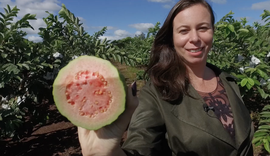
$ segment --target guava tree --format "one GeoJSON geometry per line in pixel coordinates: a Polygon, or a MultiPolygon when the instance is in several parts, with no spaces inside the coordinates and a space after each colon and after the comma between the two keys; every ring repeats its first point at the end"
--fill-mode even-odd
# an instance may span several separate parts
{"type": "Polygon", "coordinates": [[[39,28],[40,32],[38,33],[42,39],[42,42],[35,43],[26,39],[26,34],[21,28],[34,28],[30,25],[29,20],[36,20],[35,15],[27,14],[16,22],[12,21],[18,14],[19,10],[16,6],[11,9],[9,5],[4,9],[5,13],[0,12],[0,50],[1,54],[0,59],[0,138],[13,137],[19,137],[31,132],[32,129],[36,124],[45,123],[49,116],[44,113],[44,108],[40,109],[42,103],[47,99],[52,100],[51,93],[53,81],[59,70],[71,60],[77,56],[84,55],[91,55],[103,58],[109,60],[113,59],[130,65],[135,61],[131,58],[128,58],[127,54],[117,50],[109,41],[98,39],[106,32],[106,27],[90,36],[84,29],[80,20],[63,5],[59,13],[59,17],[48,12],[48,17],[43,18],[46,24],[46,28],[39,28]],[[28,130],[22,129],[26,125],[28,130]]]}
{"type": "Polygon", "coordinates": [[[234,19],[232,11],[229,13],[216,23],[215,28],[214,44],[209,56],[209,62],[216,65],[236,77],[236,80],[240,88],[244,100],[251,112],[261,111],[261,107],[265,106],[259,116],[259,127],[255,134],[253,142],[256,145],[263,145],[266,150],[270,152],[269,144],[270,140],[270,110],[269,105],[270,93],[270,43],[270,12],[265,9],[261,17],[265,24],[260,24],[254,21],[253,25],[247,25],[247,21],[244,17],[239,21],[234,19]]]}
{"type": "Polygon", "coordinates": [[[36,20],[35,15],[27,14],[17,21],[13,22],[14,17],[18,15],[19,10],[16,6],[11,9],[9,5],[4,9],[5,13],[0,12],[0,51],[1,53],[0,60],[0,126],[1,138],[8,137],[12,137],[18,135],[18,129],[26,120],[24,117],[27,112],[29,116],[34,116],[37,118],[38,114],[34,110],[35,105],[42,93],[42,89],[47,87],[47,81],[43,77],[47,70],[51,70],[55,65],[48,59],[49,53],[44,53],[39,45],[25,39],[27,34],[21,28],[34,28],[29,24],[29,20],[36,20]]]}
{"type": "Polygon", "coordinates": [[[233,13],[231,12],[222,18],[216,25],[213,48],[209,55],[209,62],[214,64],[233,75],[237,78],[237,82],[241,89],[244,100],[255,96],[265,98],[263,99],[269,98],[270,94],[269,74],[270,72],[269,54],[270,50],[269,39],[270,34],[269,33],[269,21],[267,24],[267,19],[269,11],[265,10],[262,16],[266,23],[265,25],[261,25],[255,22],[252,26],[246,24],[247,22],[245,18],[243,18],[239,21],[235,20],[232,15],[233,13]]]}
{"type": "Polygon", "coordinates": [[[62,8],[59,12],[59,16],[52,14],[48,12],[49,16],[43,19],[47,26],[46,28],[40,28],[39,36],[43,39],[43,45],[46,50],[50,51],[57,52],[63,55],[63,59],[66,61],[71,60],[73,56],[87,55],[96,56],[104,59],[109,60],[113,59],[120,62],[126,62],[128,65],[133,64],[133,60],[127,57],[126,53],[121,52],[116,49],[107,39],[101,40],[99,37],[103,35],[106,31],[106,27],[90,36],[85,30],[80,21],[78,17],[77,17],[66,8],[63,3],[62,8]],[[59,20],[61,18],[64,20],[59,20]]]}
{"type": "Polygon", "coordinates": [[[149,28],[148,31],[148,33],[146,35],[143,33],[134,37],[128,37],[120,40],[112,41],[112,44],[116,46],[118,50],[126,53],[129,57],[130,58],[134,58],[136,61],[136,66],[139,67],[143,67],[147,66],[148,62],[149,62],[149,58],[152,45],[153,42],[156,34],[160,28],[160,24],[158,21],[155,26],[153,28],[149,28]]]}

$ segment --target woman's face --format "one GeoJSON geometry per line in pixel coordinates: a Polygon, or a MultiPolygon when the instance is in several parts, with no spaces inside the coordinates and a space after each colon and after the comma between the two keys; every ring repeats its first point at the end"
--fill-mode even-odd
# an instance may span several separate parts
{"type": "Polygon", "coordinates": [[[176,52],[180,55],[185,59],[188,66],[201,65],[206,62],[207,55],[212,46],[213,34],[214,30],[212,25],[210,12],[202,5],[198,4],[185,9],[177,14],[173,21],[173,42],[176,52]]]}

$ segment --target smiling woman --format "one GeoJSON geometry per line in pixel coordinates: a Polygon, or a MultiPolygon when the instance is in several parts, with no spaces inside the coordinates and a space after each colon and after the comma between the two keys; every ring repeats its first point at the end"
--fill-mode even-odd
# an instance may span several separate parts
{"type": "Polygon", "coordinates": [[[173,23],[173,42],[175,50],[188,62],[185,62],[192,65],[197,63],[202,64],[206,64],[207,55],[212,45],[213,35],[214,29],[211,20],[211,16],[208,10],[204,7],[200,5],[196,5],[184,10],[175,17],[173,23]]]}
{"type": "Polygon", "coordinates": [[[139,103],[133,114],[134,106],[137,106],[137,97],[131,95],[131,86],[127,91],[127,106],[125,112],[112,124],[96,131],[90,131],[79,127],[78,132],[82,150],[84,155],[140,155],[169,156],[184,155],[197,156],[201,155],[210,156],[253,156],[252,140],[253,136],[253,125],[251,121],[249,113],[245,106],[241,97],[239,89],[233,77],[219,69],[215,66],[206,62],[208,53],[212,46],[215,19],[210,5],[204,0],[180,0],[174,6],[169,13],[163,25],[157,34],[151,52],[150,62],[146,70],[146,74],[151,78],[140,91],[139,98],[139,103]],[[121,149],[119,143],[128,123],[129,123],[127,138],[121,149]]]}

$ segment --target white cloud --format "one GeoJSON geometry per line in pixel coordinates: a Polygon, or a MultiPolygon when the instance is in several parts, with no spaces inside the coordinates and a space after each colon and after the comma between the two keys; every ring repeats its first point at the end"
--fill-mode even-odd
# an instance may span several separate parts
{"type": "Polygon", "coordinates": [[[17,0],[14,2],[10,0],[0,0],[0,4],[1,10],[4,6],[5,8],[9,4],[12,9],[15,5],[19,9],[20,9],[18,16],[21,17],[26,14],[28,13],[37,15],[37,18],[39,18],[49,15],[44,11],[48,11],[54,13],[57,11],[58,12],[61,8],[62,7],[58,4],[61,3],[57,0],[17,0]]]}
{"type": "Polygon", "coordinates": [[[171,9],[176,2],[175,0],[147,0],[150,2],[161,3],[166,3],[162,6],[167,9],[171,9]]]}
{"type": "Polygon", "coordinates": [[[135,35],[140,35],[144,32],[140,31],[137,31],[136,30],[135,35]]]}
{"type": "Polygon", "coordinates": [[[124,30],[117,30],[113,33],[117,36],[122,37],[127,37],[132,35],[128,32],[124,30]]]}
{"type": "MultiPolygon", "coordinates": [[[[61,8],[58,3],[60,2],[56,0],[49,0],[39,1],[41,2],[34,0],[27,0],[30,2],[28,3],[24,3],[25,5],[26,6],[31,9],[36,10],[46,10],[50,11],[49,10],[53,11],[61,9],[61,8]]],[[[15,1],[19,3],[18,4],[20,3],[17,1],[22,1],[22,0],[19,0],[15,1]]]]}
{"type": "Polygon", "coordinates": [[[107,38],[109,40],[117,40],[122,39],[127,37],[131,37],[132,35],[132,34],[124,30],[121,30],[119,29],[115,31],[113,36],[107,36],[105,35],[100,37],[100,39],[104,39],[107,38]]]}
{"type": "MultiPolygon", "coordinates": [[[[88,28],[93,30],[97,30],[98,31],[105,27],[105,26],[90,26],[88,28]]],[[[108,30],[115,30],[118,28],[111,26],[107,26],[106,25],[107,29],[108,30]]]]}
{"type": "MultiPolygon", "coordinates": [[[[111,31],[106,31],[105,35],[99,37],[100,39],[104,39],[107,38],[109,40],[119,40],[127,37],[131,37],[137,35],[141,35],[139,34],[148,32],[148,29],[155,26],[151,23],[138,23],[136,24],[132,24],[128,26],[134,28],[138,30],[134,33],[131,33],[125,30],[118,29],[115,27],[111,26],[107,26],[107,30],[116,30],[112,33],[109,32],[111,31]]],[[[100,26],[98,27],[89,27],[92,29],[96,30],[100,30],[104,27],[102,26],[100,26]]]]}
{"type": "Polygon", "coordinates": [[[85,22],[85,19],[82,17],[78,16],[78,20],[79,19],[81,23],[85,22]]]}
{"type": "Polygon", "coordinates": [[[167,9],[171,9],[173,6],[173,4],[167,4],[162,6],[167,9]]]}
{"type": "MultiPolygon", "coordinates": [[[[36,34],[39,32],[39,28],[42,27],[46,27],[46,25],[43,20],[42,18],[46,17],[49,15],[45,12],[47,11],[53,14],[57,14],[60,9],[61,9],[60,2],[61,1],[55,0],[17,0],[13,1],[9,0],[0,0],[0,11],[4,9],[1,8],[6,8],[7,4],[8,5],[12,8],[11,9],[15,6],[17,6],[18,9],[20,9],[17,17],[14,17],[13,22],[15,22],[22,18],[25,15],[29,13],[31,14],[35,14],[37,19],[35,20],[29,20],[30,23],[34,30],[30,29],[31,28],[26,29],[22,29],[29,35],[36,34]]],[[[32,37],[29,38],[32,39],[32,37]]]]}
{"type": "Polygon", "coordinates": [[[102,36],[98,38],[102,40],[106,38],[107,40],[111,40],[110,41],[123,39],[123,37],[115,36],[102,36]]]}
{"type": "Polygon", "coordinates": [[[269,10],[270,6],[270,0],[262,2],[252,4],[251,9],[256,10],[265,10],[263,9],[269,10]]]}
{"type": "Polygon", "coordinates": [[[38,36],[29,36],[26,38],[30,41],[37,42],[41,42],[42,40],[42,38],[38,36]]]}
{"type": "Polygon", "coordinates": [[[154,2],[161,3],[174,2],[171,0],[148,0],[150,2],[154,2]]]}
{"type": "Polygon", "coordinates": [[[5,8],[7,4],[8,4],[13,7],[14,5],[15,7],[15,3],[10,0],[0,0],[0,4],[1,10],[4,6],[5,8]]]}
{"type": "Polygon", "coordinates": [[[222,4],[224,4],[228,1],[226,0],[211,0],[211,2],[222,4]]]}
{"type": "Polygon", "coordinates": [[[30,28],[23,28],[22,30],[26,32],[28,35],[31,34],[29,35],[33,34],[37,34],[39,32],[39,28],[42,27],[44,27],[45,29],[46,25],[43,20],[43,19],[38,18],[37,20],[31,20],[29,21],[30,25],[34,28],[34,30],[30,28]]]}
{"type": "Polygon", "coordinates": [[[111,26],[107,26],[107,30],[113,30],[117,28],[111,26]]]}
{"type": "Polygon", "coordinates": [[[136,23],[138,24],[133,24],[129,25],[129,26],[134,28],[140,31],[144,32],[148,32],[148,29],[154,27],[154,24],[150,23],[136,23]]]}

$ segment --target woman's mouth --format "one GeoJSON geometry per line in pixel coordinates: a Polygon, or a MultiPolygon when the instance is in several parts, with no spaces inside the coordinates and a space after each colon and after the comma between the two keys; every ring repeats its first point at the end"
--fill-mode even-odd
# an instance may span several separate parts
{"type": "Polygon", "coordinates": [[[196,49],[188,49],[189,52],[194,53],[201,51],[202,51],[203,48],[198,48],[196,49]]]}

